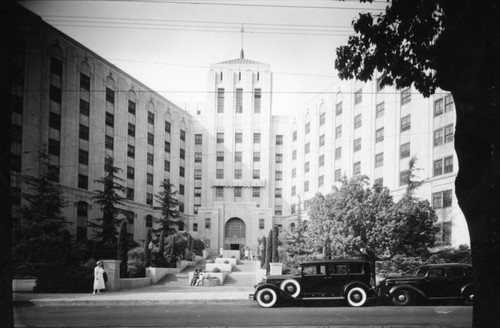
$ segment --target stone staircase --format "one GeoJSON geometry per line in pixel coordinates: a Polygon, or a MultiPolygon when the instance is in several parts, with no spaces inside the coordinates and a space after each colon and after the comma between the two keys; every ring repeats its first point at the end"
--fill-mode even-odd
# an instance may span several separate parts
{"type": "MultiPolygon", "coordinates": [[[[232,272],[227,275],[224,282],[224,285],[233,286],[246,286],[253,287],[256,282],[256,273],[257,261],[244,261],[238,261],[238,264],[234,267],[232,272]]],[[[189,273],[193,271],[197,268],[203,272],[205,269],[205,261],[202,261],[196,265],[186,267],[182,272],[174,274],[168,274],[156,284],[159,285],[165,285],[169,287],[174,287],[189,286],[189,273]]]]}

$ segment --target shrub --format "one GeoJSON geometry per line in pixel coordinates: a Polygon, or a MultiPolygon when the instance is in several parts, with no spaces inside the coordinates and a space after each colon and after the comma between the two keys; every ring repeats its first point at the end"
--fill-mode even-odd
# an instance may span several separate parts
{"type": "Polygon", "coordinates": [[[230,261],[226,260],[225,259],[224,264],[229,264],[229,262],[230,261]]]}
{"type": "Polygon", "coordinates": [[[230,257],[234,259],[236,258],[233,254],[233,256],[230,257]]]}
{"type": "Polygon", "coordinates": [[[212,272],[217,273],[221,272],[222,271],[218,268],[216,267],[214,268],[213,268],[212,272]]]}
{"type": "Polygon", "coordinates": [[[145,258],[146,256],[144,247],[137,247],[132,249],[128,253],[128,259],[127,263],[128,267],[128,276],[131,278],[141,277],[145,277],[145,258]]]}

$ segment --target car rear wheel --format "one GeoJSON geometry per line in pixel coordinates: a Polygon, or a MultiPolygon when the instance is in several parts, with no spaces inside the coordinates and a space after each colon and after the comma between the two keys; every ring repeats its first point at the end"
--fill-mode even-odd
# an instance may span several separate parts
{"type": "Polygon", "coordinates": [[[347,301],[350,306],[355,307],[360,307],[364,305],[366,303],[367,299],[367,294],[364,288],[360,287],[354,287],[349,290],[347,294],[347,301]]]}
{"type": "Polygon", "coordinates": [[[474,294],[472,288],[467,288],[463,293],[463,298],[466,305],[473,305],[474,294]]]}
{"type": "Polygon", "coordinates": [[[282,290],[294,298],[297,297],[300,293],[300,286],[298,282],[296,280],[292,279],[289,279],[285,280],[281,283],[280,288],[282,290]]]}
{"type": "Polygon", "coordinates": [[[394,292],[391,299],[393,304],[393,305],[400,306],[406,306],[411,304],[412,300],[412,297],[411,292],[405,289],[401,289],[394,292]]]}
{"type": "Polygon", "coordinates": [[[259,290],[256,297],[258,303],[261,307],[268,308],[273,307],[277,302],[278,298],[276,293],[273,289],[269,288],[264,288],[260,290],[259,290]]]}

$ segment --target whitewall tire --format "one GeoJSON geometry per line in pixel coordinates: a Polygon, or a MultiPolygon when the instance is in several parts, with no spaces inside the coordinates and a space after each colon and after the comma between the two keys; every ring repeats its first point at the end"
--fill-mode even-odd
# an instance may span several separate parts
{"type": "Polygon", "coordinates": [[[264,288],[260,290],[259,290],[256,297],[258,303],[261,307],[268,308],[273,307],[277,302],[278,298],[276,293],[273,289],[269,288],[264,288]]]}
{"type": "Polygon", "coordinates": [[[350,306],[355,307],[360,307],[364,305],[366,303],[367,299],[367,294],[364,288],[360,287],[354,287],[349,290],[347,294],[347,301],[350,306]]]}
{"type": "Polygon", "coordinates": [[[296,280],[292,279],[286,279],[281,283],[280,288],[282,290],[291,296],[291,297],[295,298],[300,294],[301,290],[300,285],[296,280]]]}

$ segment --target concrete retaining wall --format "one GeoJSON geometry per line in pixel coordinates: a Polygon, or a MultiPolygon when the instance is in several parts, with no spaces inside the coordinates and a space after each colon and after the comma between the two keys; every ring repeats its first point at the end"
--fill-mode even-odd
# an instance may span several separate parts
{"type": "Polygon", "coordinates": [[[216,258],[215,261],[216,264],[220,263],[224,264],[225,261],[228,261],[233,267],[237,265],[237,259],[235,258],[216,258]]]}
{"type": "Polygon", "coordinates": [[[150,278],[152,284],[156,283],[168,274],[173,274],[178,273],[181,271],[177,268],[163,268],[150,267],[146,268],[146,277],[150,278]]]}
{"type": "Polygon", "coordinates": [[[130,289],[139,288],[147,286],[151,284],[151,279],[148,277],[144,278],[120,278],[119,283],[120,284],[119,289],[121,290],[126,289],[130,289]]]}
{"type": "Polygon", "coordinates": [[[217,268],[221,271],[226,272],[231,272],[232,270],[233,265],[232,264],[216,263],[207,263],[206,266],[206,271],[212,273],[213,269],[217,268]]]}

